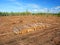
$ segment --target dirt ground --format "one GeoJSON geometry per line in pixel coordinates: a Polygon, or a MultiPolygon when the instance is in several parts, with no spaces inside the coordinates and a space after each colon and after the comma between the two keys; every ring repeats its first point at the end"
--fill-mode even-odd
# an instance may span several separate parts
{"type": "Polygon", "coordinates": [[[60,17],[50,16],[46,17],[48,16],[40,16],[36,15],[38,16],[1,16],[0,19],[0,45],[60,45],[60,17]],[[39,28],[39,32],[36,28],[37,31],[35,31],[31,33],[20,35],[22,34],[17,34],[13,33],[13,31],[15,27],[17,27],[21,28],[18,26],[30,24],[35,24],[36,23],[42,23],[46,24],[50,24],[52,25],[48,28],[43,29],[42,27],[41,31],[39,28]]]}

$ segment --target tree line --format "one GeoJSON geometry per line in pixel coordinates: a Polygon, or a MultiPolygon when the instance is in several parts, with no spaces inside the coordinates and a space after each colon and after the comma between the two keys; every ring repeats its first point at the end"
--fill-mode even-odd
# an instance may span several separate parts
{"type": "Polygon", "coordinates": [[[0,12],[0,16],[14,16],[25,15],[48,15],[46,16],[51,15],[56,16],[60,16],[60,12],[58,13],[40,13],[42,12],[37,13],[25,12],[0,12]]]}

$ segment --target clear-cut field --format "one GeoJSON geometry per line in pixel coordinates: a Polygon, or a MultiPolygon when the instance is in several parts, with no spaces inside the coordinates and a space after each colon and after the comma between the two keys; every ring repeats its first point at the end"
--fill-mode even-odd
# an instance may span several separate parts
{"type": "Polygon", "coordinates": [[[1,16],[0,19],[0,45],[60,45],[60,17],[51,16],[45,17],[47,16],[1,16]],[[23,34],[23,35],[22,36],[22,34],[23,34]]]}

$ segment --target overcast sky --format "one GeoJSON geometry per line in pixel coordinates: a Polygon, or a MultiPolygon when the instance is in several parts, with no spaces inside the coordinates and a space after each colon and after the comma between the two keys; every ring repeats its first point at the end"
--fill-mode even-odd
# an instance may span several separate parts
{"type": "Polygon", "coordinates": [[[60,0],[0,0],[0,11],[5,12],[22,12],[27,10],[31,12],[49,12],[47,11],[51,12],[56,13],[54,12],[59,12],[60,10],[60,0]]]}

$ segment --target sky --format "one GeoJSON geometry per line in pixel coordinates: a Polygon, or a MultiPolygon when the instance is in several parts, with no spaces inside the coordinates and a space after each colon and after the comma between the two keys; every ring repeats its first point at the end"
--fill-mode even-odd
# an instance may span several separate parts
{"type": "Polygon", "coordinates": [[[48,12],[55,13],[60,12],[60,0],[0,0],[0,12],[23,12],[27,10],[31,12],[48,12]]]}

